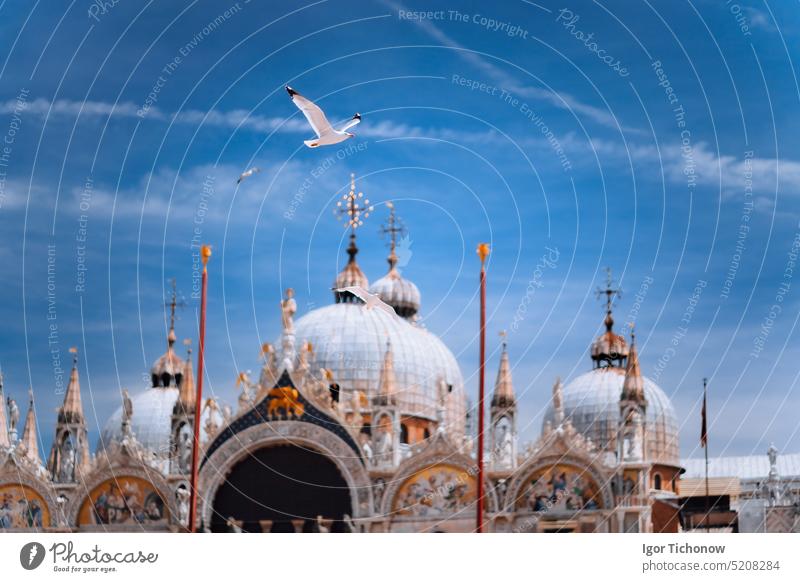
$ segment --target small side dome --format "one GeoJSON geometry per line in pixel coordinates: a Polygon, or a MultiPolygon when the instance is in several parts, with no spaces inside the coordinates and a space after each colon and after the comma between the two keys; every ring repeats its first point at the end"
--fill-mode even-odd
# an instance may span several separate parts
{"type": "Polygon", "coordinates": [[[396,269],[394,267],[389,273],[372,284],[369,288],[370,292],[377,295],[386,303],[395,309],[398,315],[407,319],[412,319],[415,314],[419,311],[421,303],[421,295],[417,286],[411,281],[402,277],[396,269]]]}
{"type": "Polygon", "coordinates": [[[396,216],[394,204],[390,201],[386,203],[390,211],[389,217],[386,225],[382,227],[382,233],[390,235],[390,251],[387,261],[389,265],[389,270],[387,274],[372,285],[369,289],[371,293],[376,294],[386,303],[392,307],[398,315],[408,320],[412,320],[421,307],[421,296],[419,290],[415,284],[409,280],[403,278],[397,268],[398,258],[396,253],[397,241],[397,235],[404,233],[404,227],[400,219],[396,216]]]}

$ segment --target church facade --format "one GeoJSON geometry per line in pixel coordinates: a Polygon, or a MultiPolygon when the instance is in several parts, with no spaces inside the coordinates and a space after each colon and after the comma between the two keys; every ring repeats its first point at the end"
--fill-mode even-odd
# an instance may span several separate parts
{"type": "MultiPolygon", "coordinates": [[[[95,450],[91,453],[76,356],[63,404],[56,417],[52,449],[45,459],[39,453],[32,393],[22,434],[18,404],[3,394],[0,410],[0,529],[59,531],[184,531],[188,523],[192,437],[196,421],[201,426],[198,517],[203,531],[469,532],[475,529],[477,481],[476,447],[460,368],[446,344],[417,321],[422,295],[415,284],[399,274],[393,208],[388,227],[392,240],[388,272],[371,285],[357,263],[356,224],[352,224],[348,262],[335,280],[333,303],[300,316],[290,290],[281,302],[282,328],[278,341],[262,346],[263,364],[258,379],[239,376],[240,397],[234,408],[212,398],[203,402],[201,418],[195,419],[195,382],[190,350],[184,359],[177,354],[173,316],[165,353],[151,366],[151,388],[123,398],[123,405],[108,419],[95,450]],[[364,287],[394,309],[395,315],[372,306],[348,291],[347,287],[364,287]]],[[[680,465],[676,414],[665,392],[642,375],[634,335],[628,341],[613,330],[612,291],[609,284],[604,333],[593,342],[587,372],[566,385],[555,381],[540,436],[532,443],[519,443],[519,413],[509,357],[504,344],[489,402],[485,462],[485,530],[500,532],[634,532],[679,531],[680,465]]]]}

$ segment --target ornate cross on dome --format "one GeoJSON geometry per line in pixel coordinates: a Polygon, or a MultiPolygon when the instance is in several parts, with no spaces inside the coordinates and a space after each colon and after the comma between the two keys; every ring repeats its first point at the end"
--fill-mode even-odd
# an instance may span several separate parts
{"type": "Polygon", "coordinates": [[[406,231],[405,227],[400,219],[396,216],[394,204],[390,201],[385,204],[390,210],[389,216],[385,225],[381,225],[380,232],[384,236],[388,234],[390,238],[390,253],[388,259],[390,267],[390,271],[395,268],[398,262],[398,258],[396,251],[397,235],[404,235],[406,231]]]}
{"type": "Polygon", "coordinates": [[[598,287],[596,294],[598,298],[602,297],[604,294],[606,297],[606,315],[605,324],[608,331],[611,331],[614,321],[613,322],[612,310],[615,297],[618,298],[622,296],[622,290],[620,287],[614,288],[614,282],[612,276],[612,272],[610,268],[606,267],[606,272],[607,276],[606,281],[606,288],[604,289],[598,287]]]}
{"type": "Polygon", "coordinates": [[[363,224],[363,219],[366,219],[372,211],[373,207],[369,205],[369,200],[365,198],[363,192],[356,193],[355,184],[355,175],[351,173],[351,180],[350,189],[348,193],[342,196],[342,200],[337,202],[337,207],[334,212],[339,220],[345,219],[344,228],[351,228],[350,240],[350,244],[348,248],[348,253],[350,257],[350,262],[354,262],[358,250],[355,243],[356,235],[356,229],[363,224]]]}
{"type": "Polygon", "coordinates": [[[363,192],[356,193],[355,184],[355,175],[351,173],[351,183],[349,192],[342,196],[342,200],[338,201],[335,211],[338,219],[345,218],[345,228],[352,228],[354,232],[356,228],[363,225],[363,219],[368,217],[373,208],[370,204],[368,199],[364,198],[363,192]]]}
{"type": "Polygon", "coordinates": [[[175,332],[174,332],[176,316],[176,308],[179,307],[183,308],[186,303],[182,300],[178,300],[178,297],[176,283],[176,278],[171,278],[172,294],[171,301],[164,305],[170,308],[170,324],[168,338],[169,345],[172,346],[176,340],[175,332]]]}

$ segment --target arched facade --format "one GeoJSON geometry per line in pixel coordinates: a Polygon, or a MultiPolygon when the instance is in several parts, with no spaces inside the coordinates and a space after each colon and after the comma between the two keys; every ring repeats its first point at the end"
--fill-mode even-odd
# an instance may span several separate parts
{"type": "Polygon", "coordinates": [[[204,524],[211,524],[214,511],[213,502],[219,489],[229,473],[239,463],[258,450],[270,447],[291,445],[319,452],[335,464],[350,491],[352,518],[358,520],[369,516],[372,503],[370,480],[362,458],[341,438],[328,429],[300,420],[279,420],[266,422],[252,426],[227,439],[206,458],[200,473],[201,506],[199,510],[204,524]]]}

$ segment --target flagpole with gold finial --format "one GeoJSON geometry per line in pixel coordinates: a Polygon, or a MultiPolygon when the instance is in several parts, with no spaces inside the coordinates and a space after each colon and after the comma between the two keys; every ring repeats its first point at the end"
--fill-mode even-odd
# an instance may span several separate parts
{"type": "Polygon", "coordinates": [[[481,262],[480,279],[480,323],[479,346],[479,386],[478,409],[478,427],[477,458],[478,470],[476,530],[479,533],[483,533],[484,494],[484,441],[485,387],[484,383],[485,377],[485,340],[486,318],[486,277],[485,262],[490,253],[490,246],[486,243],[480,243],[476,249],[481,262]]]}
{"type": "Polygon", "coordinates": [[[201,410],[202,404],[202,391],[204,372],[205,325],[206,313],[207,283],[207,264],[211,254],[211,247],[205,244],[201,248],[201,258],[203,264],[198,345],[197,390],[195,400],[194,431],[192,458],[191,493],[189,532],[196,532],[197,526],[197,506],[199,462],[201,410]]]}

